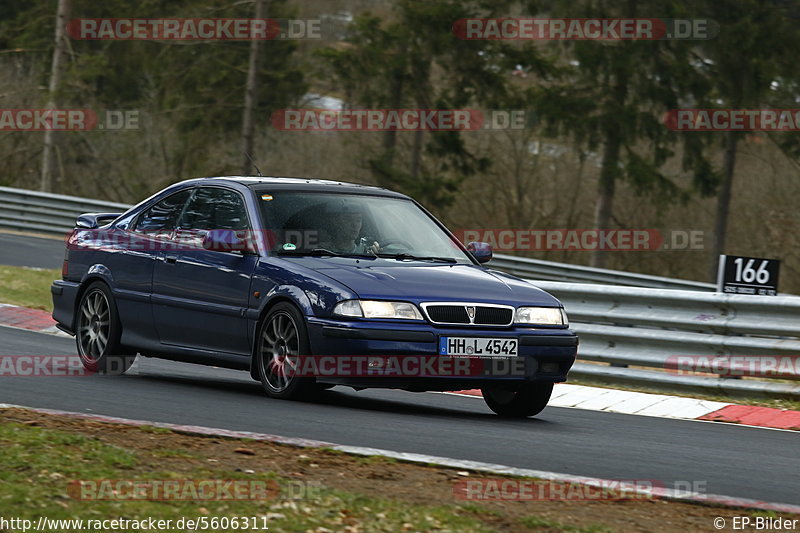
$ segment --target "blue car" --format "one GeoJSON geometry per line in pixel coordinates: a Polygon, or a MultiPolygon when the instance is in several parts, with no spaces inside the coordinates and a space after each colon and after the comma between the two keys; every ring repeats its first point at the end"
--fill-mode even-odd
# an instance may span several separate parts
{"type": "Polygon", "coordinates": [[[124,213],[81,214],[68,240],[61,280],[53,282],[54,317],[60,329],[75,336],[78,354],[87,370],[109,373],[125,372],[137,355],[245,370],[275,399],[304,399],[333,386],[396,388],[411,391],[481,390],[488,407],[501,416],[523,417],[537,414],[547,405],[555,382],[564,382],[577,354],[578,337],[568,328],[567,316],[559,300],[522,279],[481,266],[493,256],[487,243],[463,244],[417,202],[405,195],[379,188],[325,180],[263,177],[219,177],[188,180],[168,187],[124,213]]]}

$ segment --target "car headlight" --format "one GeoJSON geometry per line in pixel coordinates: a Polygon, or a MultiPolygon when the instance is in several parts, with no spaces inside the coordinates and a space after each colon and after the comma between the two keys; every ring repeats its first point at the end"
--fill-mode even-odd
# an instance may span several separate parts
{"type": "Polygon", "coordinates": [[[527,307],[520,307],[516,309],[515,323],[522,324],[549,325],[568,325],[568,318],[563,308],[527,307]]]}
{"type": "Polygon", "coordinates": [[[334,308],[333,314],[341,316],[371,318],[398,319],[422,320],[422,317],[415,305],[407,302],[398,302],[363,300],[347,300],[338,303],[334,308]]]}

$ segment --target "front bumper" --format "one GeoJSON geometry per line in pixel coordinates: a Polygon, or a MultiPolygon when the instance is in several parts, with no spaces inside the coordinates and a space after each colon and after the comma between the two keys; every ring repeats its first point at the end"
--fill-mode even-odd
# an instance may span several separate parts
{"type": "Polygon", "coordinates": [[[451,375],[438,375],[434,377],[401,376],[381,377],[379,368],[368,377],[332,376],[319,377],[317,381],[367,387],[387,387],[414,390],[454,390],[458,388],[478,388],[489,383],[538,381],[563,382],[577,357],[578,337],[570,329],[513,327],[507,328],[447,328],[419,322],[405,323],[396,321],[334,320],[310,317],[308,323],[311,350],[314,355],[351,356],[425,356],[429,359],[461,359],[439,354],[439,338],[444,337],[473,337],[512,338],[519,340],[517,357],[471,358],[469,374],[455,372],[451,375]]]}

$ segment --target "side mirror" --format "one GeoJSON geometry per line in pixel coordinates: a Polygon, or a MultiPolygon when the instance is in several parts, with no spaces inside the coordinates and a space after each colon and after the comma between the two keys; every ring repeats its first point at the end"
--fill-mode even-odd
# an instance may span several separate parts
{"type": "Polygon", "coordinates": [[[204,249],[211,251],[224,252],[239,252],[245,255],[257,254],[257,249],[253,241],[245,234],[243,239],[241,234],[250,232],[239,232],[232,230],[227,230],[215,229],[207,232],[204,237],[202,245],[204,249]]]}
{"type": "Polygon", "coordinates": [[[85,213],[78,217],[75,223],[75,228],[86,229],[95,229],[111,222],[120,217],[123,213],[85,213]]]}
{"type": "Polygon", "coordinates": [[[474,241],[467,244],[467,249],[475,258],[480,263],[486,263],[490,261],[493,256],[493,252],[491,247],[488,243],[482,242],[476,242],[474,241]]]}

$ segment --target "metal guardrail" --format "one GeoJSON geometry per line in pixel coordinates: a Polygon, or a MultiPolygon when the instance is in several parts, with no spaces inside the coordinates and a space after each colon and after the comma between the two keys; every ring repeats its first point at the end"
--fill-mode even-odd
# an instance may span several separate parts
{"type": "Polygon", "coordinates": [[[735,395],[765,395],[800,400],[800,381],[794,383],[786,380],[800,380],[800,297],[790,296],[771,297],[642,288],[528,280],[560,299],[567,310],[572,328],[580,336],[579,359],[598,364],[578,363],[570,376],[619,385],[632,384],[668,390],[700,391],[735,395]],[[720,364],[732,356],[739,364],[749,356],[759,365],[765,366],[766,357],[783,362],[781,375],[773,377],[766,375],[754,379],[716,378],[675,371],[679,356],[703,356],[720,364]]]}
{"type": "MultiPolygon", "coordinates": [[[[800,384],[779,381],[700,377],[631,367],[657,368],[663,370],[670,356],[683,355],[732,356],[800,356],[800,297],[783,296],[765,297],[713,293],[712,284],[516,257],[497,254],[490,266],[521,276],[558,297],[564,304],[570,316],[572,327],[580,336],[579,359],[591,362],[575,364],[571,376],[620,385],[635,385],[674,391],[680,390],[749,395],[759,394],[800,399],[800,384]]],[[[4,187],[0,187],[0,227],[62,235],[71,230],[78,215],[87,212],[123,212],[130,205],[4,187]]]]}
{"type": "Polygon", "coordinates": [[[716,285],[709,283],[664,277],[577,265],[498,254],[494,254],[491,264],[491,268],[496,268],[524,278],[531,278],[539,280],[605,284],[667,289],[689,290],[711,292],[716,291],[716,285]]]}
{"type": "Polygon", "coordinates": [[[89,212],[124,212],[132,206],[124,204],[20,189],[4,187],[0,187],[0,227],[51,234],[64,235],[74,228],[75,221],[78,215],[89,212]]]}

